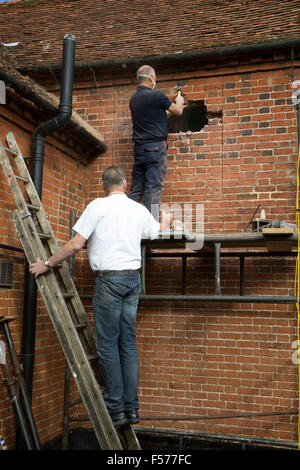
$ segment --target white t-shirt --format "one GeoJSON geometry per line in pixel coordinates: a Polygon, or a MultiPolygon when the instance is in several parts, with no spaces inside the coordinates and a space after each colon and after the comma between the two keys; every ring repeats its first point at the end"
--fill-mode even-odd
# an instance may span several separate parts
{"type": "Polygon", "coordinates": [[[91,268],[93,271],[104,270],[132,270],[139,269],[141,265],[141,239],[144,238],[152,239],[157,238],[159,230],[159,224],[148,210],[142,205],[130,199],[124,194],[116,193],[104,198],[98,198],[90,202],[74,226],[73,230],[88,240],[88,255],[91,268]]]}

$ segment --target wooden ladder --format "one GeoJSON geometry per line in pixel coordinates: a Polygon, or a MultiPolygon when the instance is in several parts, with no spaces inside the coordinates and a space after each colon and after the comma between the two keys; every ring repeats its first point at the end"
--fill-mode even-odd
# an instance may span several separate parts
{"type": "MultiPolygon", "coordinates": [[[[40,276],[36,280],[40,292],[46,306],[67,361],[71,374],[74,378],[100,446],[104,450],[140,450],[141,448],[132,426],[128,424],[116,430],[113,424],[103,398],[103,384],[93,331],[90,323],[66,263],[64,262],[55,268],[40,276]]],[[[0,162],[4,173],[17,207],[11,214],[16,231],[19,237],[29,264],[41,260],[46,260],[59,249],[46,214],[43,207],[13,133],[6,134],[6,140],[9,148],[5,148],[0,142],[0,162]],[[18,176],[14,171],[6,152],[12,154],[17,170],[18,176]],[[25,191],[20,189],[20,182],[24,185],[25,191]],[[24,193],[29,200],[25,202],[24,193]]]]}

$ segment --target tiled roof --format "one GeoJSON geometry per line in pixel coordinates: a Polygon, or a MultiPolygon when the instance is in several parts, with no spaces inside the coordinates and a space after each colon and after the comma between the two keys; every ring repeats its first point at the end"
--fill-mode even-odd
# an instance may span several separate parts
{"type": "Polygon", "coordinates": [[[52,65],[61,62],[63,36],[69,32],[76,37],[76,62],[103,61],[113,59],[139,58],[184,52],[203,51],[221,47],[272,42],[300,38],[300,0],[146,0],[50,0],[23,0],[18,2],[0,4],[0,40],[4,43],[20,42],[18,46],[9,48],[9,54],[14,56],[20,66],[52,65]]]}

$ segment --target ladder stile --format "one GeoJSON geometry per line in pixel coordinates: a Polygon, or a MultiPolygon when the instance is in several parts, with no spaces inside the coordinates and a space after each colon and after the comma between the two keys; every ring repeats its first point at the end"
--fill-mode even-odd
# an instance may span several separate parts
{"type": "Polygon", "coordinates": [[[28,182],[26,185],[26,190],[32,204],[36,206],[40,206],[41,205],[39,197],[37,193],[26,164],[17,143],[15,138],[12,132],[9,132],[6,136],[6,140],[10,149],[14,155],[13,159],[17,166],[18,170],[20,176],[28,180],[28,182]]]}
{"type": "MultiPolygon", "coordinates": [[[[46,306],[67,361],[70,372],[74,379],[102,450],[119,450],[123,449],[140,450],[140,446],[132,426],[126,425],[117,431],[113,424],[103,398],[103,381],[98,358],[93,330],[69,270],[66,262],[62,262],[59,266],[38,277],[36,281],[43,300],[46,306]]],[[[11,213],[11,217],[29,263],[46,259],[59,249],[50,224],[21,153],[13,134],[9,133],[6,137],[8,145],[19,173],[19,179],[15,175],[4,148],[0,142],[0,163],[15,201],[17,208],[11,213]],[[18,181],[25,182],[24,188],[31,202],[26,203],[18,181]],[[37,211],[33,214],[29,211],[28,207],[37,211]]]]}
{"type": "Polygon", "coordinates": [[[29,211],[18,183],[13,171],[12,167],[7,157],[4,148],[0,142],[0,161],[3,171],[5,177],[12,193],[14,196],[17,207],[21,214],[24,216],[31,215],[29,211]]]}

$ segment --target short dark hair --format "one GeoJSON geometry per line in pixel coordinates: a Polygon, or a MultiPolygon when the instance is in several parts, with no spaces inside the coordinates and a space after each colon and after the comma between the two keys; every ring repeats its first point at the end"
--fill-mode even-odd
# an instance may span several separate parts
{"type": "Polygon", "coordinates": [[[125,175],[124,170],[120,167],[116,166],[112,166],[105,169],[102,176],[102,181],[104,186],[108,191],[112,188],[117,186],[121,186],[125,184],[125,175]]]}

